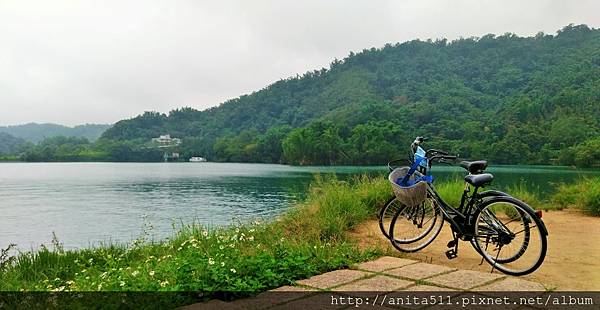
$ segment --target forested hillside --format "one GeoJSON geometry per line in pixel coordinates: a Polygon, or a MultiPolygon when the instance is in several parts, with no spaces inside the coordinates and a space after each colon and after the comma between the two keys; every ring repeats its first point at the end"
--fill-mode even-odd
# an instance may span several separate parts
{"type": "Polygon", "coordinates": [[[71,127],[56,124],[46,123],[44,124],[32,123],[10,126],[0,126],[0,131],[31,142],[36,143],[46,138],[61,136],[68,136],[85,138],[91,141],[96,140],[111,125],[97,124],[88,124],[71,127]]]}
{"type": "Polygon", "coordinates": [[[17,138],[6,133],[0,132],[0,157],[6,155],[13,154],[17,154],[25,149],[27,142],[21,138],[17,138]]]}
{"type": "Polygon", "coordinates": [[[486,158],[497,164],[555,164],[594,166],[600,164],[600,30],[581,25],[564,27],[554,35],[540,33],[534,37],[519,37],[513,34],[454,40],[422,41],[418,40],[352,53],[344,60],[334,60],[328,69],[317,70],[276,82],[259,91],[228,101],[217,107],[202,111],[186,107],[167,113],[147,112],[137,117],[119,122],[104,132],[100,140],[89,147],[111,161],[119,158],[126,160],[154,160],[155,153],[146,151],[144,145],[153,137],[165,134],[184,139],[178,150],[183,157],[204,156],[213,161],[278,162],[297,164],[383,164],[388,160],[405,154],[409,144],[416,135],[430,136],[430,146],[448,150],[467,158],[486,158]]]}

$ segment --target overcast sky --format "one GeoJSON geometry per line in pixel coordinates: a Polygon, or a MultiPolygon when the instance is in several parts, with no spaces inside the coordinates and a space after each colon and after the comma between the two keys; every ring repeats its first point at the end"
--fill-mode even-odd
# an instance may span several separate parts
{"type": "Polygon", "coordinates": [[[124,118],[129,118],[148,110],[164,112],[183,106],[204,109],[261,88],[282,78],[327,66],[335,58],[342,58],[352,51],[415,39],[468,37],[511,32],[521,35],[534,35],[540,31],[552,33],[570,23],[584,23],[596,28],[600,26],[600,0],[559,1],[455,0],[450,1],[320,0],[159,1],[152,0],[132,1],[0,0],[0,126],[31,122],[52,122],[70,125],[85,123],[112,123],[124,118]]]}

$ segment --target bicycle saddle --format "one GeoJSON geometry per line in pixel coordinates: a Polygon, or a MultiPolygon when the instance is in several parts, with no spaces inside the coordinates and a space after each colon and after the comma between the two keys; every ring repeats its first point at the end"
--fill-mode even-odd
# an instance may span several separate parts
{"type": "Polygon", "coordinates": [[[491,183],[493,179],[493,175],[489,173],[484,173],[480,174],[472,174],[468,175],[463,179],[467,182],[475,187],[480,187],[487,184],[491,183]]]}
{"type": "Polygon", "coordinates": [[[460,162],[460,166],[465,169],[469,171],[472,174],[478,174],[483,173],[487,166],[487,161],[483,160],[479,160],[475,161],[464,161],[460,162]]]}

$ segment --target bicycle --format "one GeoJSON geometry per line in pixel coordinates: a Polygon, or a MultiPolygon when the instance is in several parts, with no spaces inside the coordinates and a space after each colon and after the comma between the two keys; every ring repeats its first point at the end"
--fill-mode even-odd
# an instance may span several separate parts
{"type": "Polygon", "coordinates": [[[547,229],[541,218],[541,211],[535,211],[530,206],[506,193],[495,190],[479,191],[484,187],[492,183],[493,175],[485,172],[487,161],[461,161],[460,166],[469,172],[464,178],[465,185],[458,208],[453,207],[443,200],[435,188],[430,171],[433,163],[454,164],[458,157],[441,150],[431,149],[425,152],[421,146],[426,139],[418,136],[411,145],[412,157],[408,160],[409,166],[396,166],[397,161],[388,162],[390,172],[389,179],[393,187],[395,195],[380,211],[380,229],[396,249],[403,252],[415,252],[424,248],[436,239],[442,229],[443,223],[448,222],[452,231],[453,238],[446,246],[450,249],[445,253],[448,259],[456,259],[458,252],[458,240],[468,241],[479,255],[492,266],[492,270],[497,269],[509,275],[523,275],[531,273],[542,265],[547,249],[547,229]],[[385,228],[389,220],[389,231],[385,228]]]}

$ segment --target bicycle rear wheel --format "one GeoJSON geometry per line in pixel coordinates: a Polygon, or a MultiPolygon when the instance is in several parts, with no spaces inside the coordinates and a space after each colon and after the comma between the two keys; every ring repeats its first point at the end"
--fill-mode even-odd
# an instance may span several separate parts
{"type": "Polygon", "coordinates": [[[404,206],[398,209],[391,221],[389,232],[389,238],[393,246],[398,250],[404,252],[415,252],[420,250],[427,246],[435,239],[442,229],[444,218],[443,214],[437,203],[433,198],[430,197],[421,204],[416,206],[404,206]]]}
{"type": "Polygon", "coordinates": [[[498,197],[483,202],[475,216],[474,239],[476,249],[478,249],[483,258],[495,268],[509,275],[523,275],[531,273],[542,265],[547,249],[547,238],[544,224],[531,208],[524,203],[512,197],[498,197]]]}

